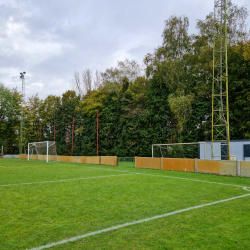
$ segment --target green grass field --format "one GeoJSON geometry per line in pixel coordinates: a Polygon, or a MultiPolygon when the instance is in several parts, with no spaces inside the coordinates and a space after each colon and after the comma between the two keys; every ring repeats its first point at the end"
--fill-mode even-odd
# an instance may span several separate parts
{"type": "Polygon", "coordinates": [[[182,249],[250,249],[250,178],[225,177],[201,174],[140,169],[124,166],[120,167],[54,162],[49,163],[14,159],[0,159],[0,250],[33,249],[51,249],[55,250],[62,249],[70,250],[74,249],[155,249],[159,250],[182,249]]]}
{"type": "Polygon", "coordinates": [[[126,162],[120,161],[122,162],[118,162],[118,166],[121,167],[125,166],[128,167],[135,167],[135,162],[128,162],[124,161],[126,162]]]}

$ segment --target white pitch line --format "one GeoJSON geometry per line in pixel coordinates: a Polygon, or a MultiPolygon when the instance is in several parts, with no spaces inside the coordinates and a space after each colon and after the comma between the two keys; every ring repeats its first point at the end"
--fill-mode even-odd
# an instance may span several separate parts
{"type": "Polygon", "coordinates": [[[245,188],[246,186],[237,185],[224,183],[216,182],[208,181],[193,179],[188,178],[176,177],[170,176],[156,175],[141,173],[139,173],[137,174],[146,175],[160,177],[170,178],[179,179],[193,181],[207,183],[222,185],[232,186],[237,187],[245,188]]]}
{"type": "Polygon", "coordinates": [[[214,205],[217,204],[245,197],[250,196],[250,194],[246,194],[244,195],[238,196],[226,199],[213,202],[205,204],[195,206],[184,209],[179,210],[164,214],[144,219],[132,222],[119,225],[104,229],[96,231],[82,235],[69,238],[56,242],[45,245],[42,246],[29,249],[30,250],[40,250],[44,249],[63,244],[79,240],[85,238],[95,235],[115,230],[129,226],[138,224],[146,222],[157,219],[166,217],[177,214],[195,209],[202,208],[206,206],[214,205]]]}
{"type": "Polygon", "coordinates": [[[243,187],[244,190],[250,192],[250,187],[243,187]]]}
{"type": "MultiPolygon", "coordinates": [[[[200,182],[204,183],[208,183],[222,185],[238,187],[242,188],[244,189],[249,187],[245,186],[231,184],[216,182],[200,180],[187,178],[177,177],[170,176],[164,175],[158,175],[148,174],[136,172],[129,172],[129,170],[121,171],[122,170],[109,169],[105,169],[92,167],[80,166],[82,167],[92,169],[97,169],[110,171],[125,172],[130,173],[134,173],[143,175],[147,175],[151,176],[160,177],[170,178],[186,180],[200,182]]],[[[63,165],[78,167],[74,165],[73,165],[65,164],[63,165]]]]}
{"type": "MultiPolygon", "coordinates": [[[[113,169],[106,169],[94,167],[81,166],[81,167],[90,169],[94,169],[110,171],[120,172],[124,173],[133,174],[138,174],[151,176],[160,177],[169,178],[180,179],[184,180],[200,182],[204,183],[208,183],[222,185],[238,187],[242,188],[247,191],[246,189],[250,188],[250,187],[238,185],[224,183],[208,181],[193,179],[188,178],[176,177],[164,175],[157,175],[149,174],[134,172],[129,172],[129,170],[123,170],[125,171],[113,169]]],[[[62,165],[78,167],[77,165],[66,164],[62,164],[62,165]]],[[[53,161],[53,165],[60,164],[58,163],[54,163],[53,161]]],[[[2,168],[6,168],[8,167],[4,167],[2,168]]],[[[15,168],[14,166],[13,168],[15,168]]],[[[50,182],[49,180],[48,182],[50,182]]],[[[1,184],[0,186],[2,186],[1,184]]]]}
{"type": "Polygon", "coordinates": [[[100,178],[111,177],[124,176],[131,175],[135,175],[136,173],[134,174],[130,174],[114,175],[103,176],[91,177],[82,178],[68,179],[60,180],[50,181],[34,182],[28,183],[24,183],[10,184],[0,185],[0,187],[12,186],[25,185],[39,184],[46,183],[62,182],[71,181],[80,180],[93,179],[100,178]]]}

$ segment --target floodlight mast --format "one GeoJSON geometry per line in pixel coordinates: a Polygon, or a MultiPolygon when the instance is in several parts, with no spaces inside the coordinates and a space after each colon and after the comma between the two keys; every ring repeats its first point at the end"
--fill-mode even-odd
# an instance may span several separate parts
{"type": "Polygon", "coordinates": [[[22,80],[22,96],[21,111],[20,127],[20,135],[19,150],[19,154],[22,154],[22,141],[23,125],[23,104],[25,100],[25,79],[24,75],[27,73],[25,71],[20,73],[20,77],[22,80]]]}
{"type": "Polygon", "coordinates": [[[227,0],[214,0],[214,24],[213,59],[213,71],[212,94],[212,159],[220,159],[225,158],[230,161],[230,143],[229,120],[229,108],[228,85],[228,73],[227,50],[227,0]],[[218,143],[221,145],[217,150],[214,143],[218,143]]]}

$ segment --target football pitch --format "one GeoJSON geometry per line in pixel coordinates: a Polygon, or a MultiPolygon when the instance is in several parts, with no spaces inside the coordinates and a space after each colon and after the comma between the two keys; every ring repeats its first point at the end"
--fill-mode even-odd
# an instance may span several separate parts
{"type": "Polygon", "coordinates": [[[250,178],[229,177],[192,173],[139,169],[128,166],[114,167],[110,166],[57,162],[30,161],[17,159],[0,159],[0,250],[9,250],[26,249],[30,250],[47,249],[55,250],[62,249],[68,250],[83,249],[147,249],[167,250],[184,249],[249,249],[250,241],[250,178]]]}

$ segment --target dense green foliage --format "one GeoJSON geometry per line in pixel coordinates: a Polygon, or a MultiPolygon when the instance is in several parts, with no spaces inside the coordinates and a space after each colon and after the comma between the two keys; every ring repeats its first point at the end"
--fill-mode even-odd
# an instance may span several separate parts
{"type": "Polygon", "coordinates": [[[17,89],[10,90],[0,83],[0,146],[4,146],[5,150],[8,152],[13,153],[17,153],[18,151],[18,140],[19,138],[17,132],[19,128],[20,124],[20,110],[21,98],[20,94],[15,90],[17,89]]]}
{"type": "MultiPolygon", "coordinates": [[[[166,21],[163,33],[163,43],[151,54],[147,54],[144,59],[146,76],[140,76],[140,66],[133,60],[119,61],[117,67],[108,69],[95,82],[95,88],[91,90],[90,85],[90,71],[86,76],[84,81],[85,86],[82,90],[79,81],[79,73],[75,72],[75,88],[64,93],[62,97],[54,96],[49,96],[43,101],[37,96],[33,96],[27,101],[25,111],[24,142],[27,149],[27,143],[33,141],[54,140],[54,126],[55,126],[58,155],[71,155],[72,139],[73,117],[74,117],[74,155],[97,155],[97,109],[99,113],[99,155],[136,156],[151,156],[151,143],[194,142],[204,140],[211,140],[211,107],[213,44],[213,13],[210,13],[205,19],[197,21],[197,34],[190,35],[188,31],[189,21],[186,16],[178,17],[173,15],[166,21]]],[[[231,139],[250,139],[250,49],[249,34],[244,30],[247,11],[244,7],[238,7],[228,0],[228,54],[230,123],[231,139]]],[[[18,136],[13,129],[18,126],[18,122],[20,106],[12,112],[10,108],[21,103],[16,101],[11,102],[11,106],[2,100],[0,113],[1,117],[0,143],[17,145],[18,136]],[[3,110],[3,106],[9,107],[3,110]]],[[[16,100],[11,92],[2,86],[3,95],[11,95],[16,100]]]]}

